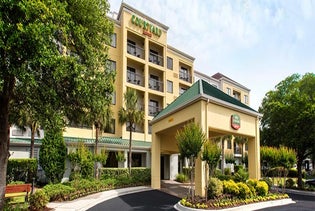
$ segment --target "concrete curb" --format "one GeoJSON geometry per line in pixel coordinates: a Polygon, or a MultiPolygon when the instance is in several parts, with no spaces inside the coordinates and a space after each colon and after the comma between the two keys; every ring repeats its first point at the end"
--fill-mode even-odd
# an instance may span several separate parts
{"type": "Polygon", "coordinates": [[[128,194],[152,190],[151,188],[144,186],[140,186],[138,187],[134,187],[118,189],[101,192],[86,196],[72,201],[58,202],[52,202],[47,205],[48,208],[52,208],[56,211],[84,211],[104,201],[117,197],[128,194]]]}
{"type": "MultiPolygon", "coordinates": [[[[269,208],[272,207],[285,205],[295,203],[291,198],[289,198],[287,199],[275,200],[249,204],[231,208],[221,209],[219,210],[222,211],[248,211],[257,210],[265,208],[269,208]]],[[[201,211],[203,210],[208,211],[212,211],[208,209],[201,209],[189,208],[182,205],[181,205],[179,201],[175,206],[174,204],[174,208],[179,211],[201,211]]],[[[217,210],[212,210],[215,211],[219,211],[217,210]]]]}

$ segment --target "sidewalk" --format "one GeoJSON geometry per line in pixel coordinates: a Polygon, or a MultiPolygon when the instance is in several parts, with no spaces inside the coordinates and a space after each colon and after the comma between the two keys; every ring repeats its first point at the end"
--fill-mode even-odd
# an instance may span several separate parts
{"type": "Polygon", "coordinates": [[[118,189],[107,191],[102,192],[90,195],[76,199],[72,201],[56,202],[50,202],[47,206],[48,208],[52,208],[56,211],[84,211],[102,202],[122,195],[144,191],[152,190],[151,188],[144,186],[140,186],[138,187],[134,187],[118,189]]]}

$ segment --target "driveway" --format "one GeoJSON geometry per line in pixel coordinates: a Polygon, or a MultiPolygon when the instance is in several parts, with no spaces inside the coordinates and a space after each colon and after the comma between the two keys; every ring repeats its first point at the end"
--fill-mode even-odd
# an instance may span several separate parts
{"type": "Polygon", "coordinates": [[[143,191],[145,192],[134,193],[121,196],[102,202],[93,207],[87,210],[92,211],[112,210],[115,211],[127,211],[131,210],[138,211],[159,211],[163,210],[172,211],[176,211],[173,207],[180,199],[180,198],[158,190],[143,191]]]}

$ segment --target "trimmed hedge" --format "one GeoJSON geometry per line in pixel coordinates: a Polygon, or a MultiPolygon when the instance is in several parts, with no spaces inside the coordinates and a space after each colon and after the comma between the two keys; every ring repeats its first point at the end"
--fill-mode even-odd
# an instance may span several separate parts
{"type": "Polygon", "coordinates": [[[11,183],[13,181],[22,181],[28,183],[32,183],[32,177],[36,177],[38,165],[38,163],[37,159],[33,158],[25,158],[21,159],[10,159],[8,160],[7,173],[7,183],[11,183]]]}
{"type": "Polygon", "coordinates": [[[269,190],[268,184],[264,181],[258,181],[258,182],[255,189],[256,189],[256,194],[259,196],[266,196],[268,194],[269,190]]]}
{"type": "MultiPolygon", "coordinates": [[[[150,183],[151,179],[151,170],[150,168],[140,167],[133,167],[135,168],[131,168],[131,177],[133,181],[134,182],[138,184],[149,183],[150,183]]],[[[118,179],[121,178],[125,179],[129,177],[128,168],[102,168],[101,171],[101,179],[118,178],[118,179]]]]}

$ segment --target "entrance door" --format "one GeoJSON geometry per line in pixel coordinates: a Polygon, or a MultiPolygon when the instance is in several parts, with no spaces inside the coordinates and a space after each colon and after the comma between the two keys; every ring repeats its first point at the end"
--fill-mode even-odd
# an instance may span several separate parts
{"type": "Polygon", "coordinates": [[[161,180],[164,180],[165,179],[164,174],[164,156],[161,156],[160,165],[160,176],[161,180]]]}

